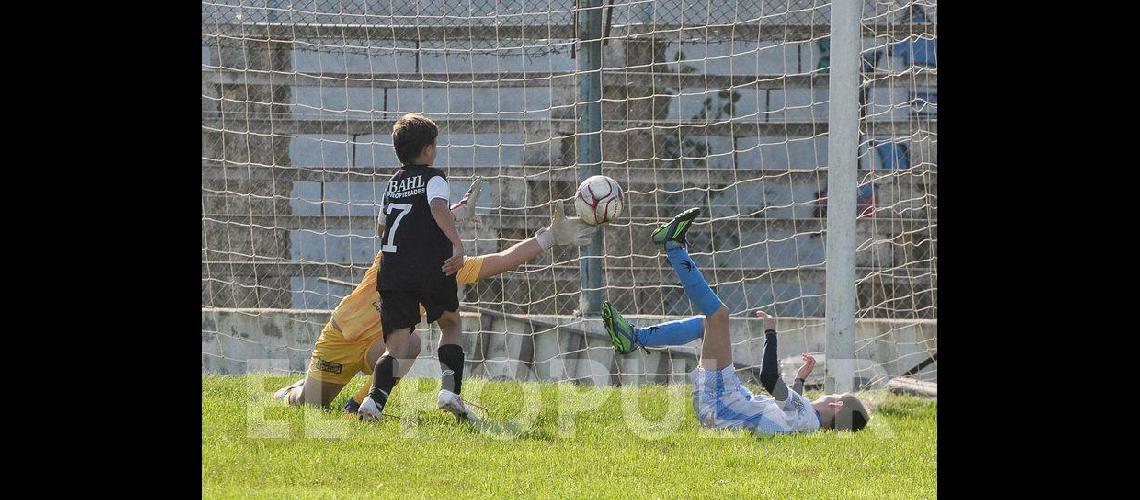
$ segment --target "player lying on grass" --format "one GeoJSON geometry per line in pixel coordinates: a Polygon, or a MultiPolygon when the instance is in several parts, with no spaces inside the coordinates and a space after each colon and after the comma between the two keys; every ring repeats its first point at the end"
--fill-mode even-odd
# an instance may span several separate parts
{"type": "MultiPolygon", "coordinates": [[[[358,286],[336,306],[328,323],[324,326],[313,350],[305,378],[276,392],[274,397],[283,398],[291,405],[309,404],[326,408],[357,372],[364,371],[370,379],[345,406],[346,411],[355,412],[370,390],[374,366],[387,349],[382,337],[382,319],[379,313],[380,297],[376,287],[376,276],[382,262],[382,254],[378,252],[373,263],[358,286]]],[[[526,239],[501,252],[465,259],[455,276],[459,284],[468,284],[515,269],[555,245],[585,245],[596,228],[587,226],[577,218],[566,218],[557,210],[550,226],[540,229],[534,237],[526,239]]],[[[455,383],[454,393],[441,388],[440,406],[467,420],[476,420],[476,416],[459,398],[460,410],[456,412],[449,403],[452,394],[458,393],[462,379],[462,364],[458,372],[444,378],[443,384],[455,383]]],[[[467,206],[468,200],[476,198],[470,192],[452,211],[458,220],[474,217],[473,210],[467,206]]],[[[420,337],[412,332],[410,353],[420,353],[420,337]]],[[[471,188],[476,191],[477,179],[471,188]]]]}
{"type": "Polygon", "coordinates": [[[795,385],[789,389],[778,373],[775,318],[761,312],[756,314],[763,319],[766,339],[760,378],[762,386],[772,397],[754,395],[738,380],[732,360],[728,310],[708,285],[685,250],[685,234],[699,213],[698,207],[684,212],[653,232],[652,241],[661,246],[678,275],[686,294],[704,314],[644,328],[634,327],[619,314],[608,301],[602,305],[603,323],[617,351],[623,354],[644,346],[682,345],[699,338],[704,338],[698,367],[692,372],[694,409],[702,427],[722,429],[746,429],[761,433],[794,432],[809,432],[821,429],[859,430],[865,427],[870,416],[860,400],[851,393],[826,395],[809,402],[802,396],[803,382],[814,366],[814,358],[804,354],[805,365],[800,368],[795,385]]]}

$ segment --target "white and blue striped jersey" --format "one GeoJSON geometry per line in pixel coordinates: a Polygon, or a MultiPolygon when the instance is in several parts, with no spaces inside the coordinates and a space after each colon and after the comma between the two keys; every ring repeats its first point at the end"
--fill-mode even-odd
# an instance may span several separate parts
{"type": "Polygon", "coordinates": [[[811,406],[810,401],[793,389],[789,388],[786,400],[782,402],[771,398],[775,403],[779,405],[784,413],[788,425],[796,432],[809,432],[819,430],[820,426],[819,416],[815,409],[811,406]]]}
{"type": "Polygon", "coordinates": [[[789,388],[789,397],[783,402],[769,396],[754,395],[740,383],[733,366],[729,365],[720,371],[710,372],[698,367],[691,375],[693,386],[693,403],[697,418],[703,427],[722,429],[746,429],[762,433],[807,432],[818,430],[820,426],[818,415],[807,399],[789,388]]]}

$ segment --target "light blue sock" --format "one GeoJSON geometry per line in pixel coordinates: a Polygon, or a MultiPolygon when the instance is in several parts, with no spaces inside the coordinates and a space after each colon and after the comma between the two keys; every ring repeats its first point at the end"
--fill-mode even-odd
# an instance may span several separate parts
{"type": "Polygon", "coordinates": [[[695,316],[689,318],[662,323],[654,326],[636,329],[636,336],[639,344],[650,347],[657,346],[682,345],[702,337],[704,316],[695,316]]]}
{"type": "Polygon", "coordinates": [[[707,283],[699,270],[691,259],[684,247],[671,241],[666,241],[666,256],[673,266],[684,288],[686,294],[706,316],[710,316],[718,310],[723,304],[707,283]],[[669,243],[673,243],[672,247],[669,243]]]}

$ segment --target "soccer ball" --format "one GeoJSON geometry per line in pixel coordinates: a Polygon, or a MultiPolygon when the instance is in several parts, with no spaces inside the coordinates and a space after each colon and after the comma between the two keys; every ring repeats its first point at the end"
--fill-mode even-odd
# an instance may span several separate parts
{"type": "Polygon", "coordinates": [[[583,222],[591,226],[613,222],[617,220],[622,211],[624,203],[624,193],[616,181],[609,177],[602,175],[595,175],[588,178],[579,185],[575,201],[576,212],[583,222]]]}

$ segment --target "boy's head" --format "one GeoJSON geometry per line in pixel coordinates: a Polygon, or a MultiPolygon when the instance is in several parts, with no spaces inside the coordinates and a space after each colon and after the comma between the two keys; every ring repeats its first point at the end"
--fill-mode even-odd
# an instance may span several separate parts
{"type": "Polygon", "coordinates": [[[853,393],[843,393],[823,396],[812,402],[812,406],[821,414],[821,428],[840,430],[858,431],[864,428],[871,417],[863,404],[853,393]]]}
{"type": "Polygon", "coordinates": [[[423,164],[431,165],[434,161],[436,154],[435,140],[438,134],[438,128],[433,121],[420,114],[409,113],[398,119],[393,128],[393,146],[402,165],[423,164]]]}

